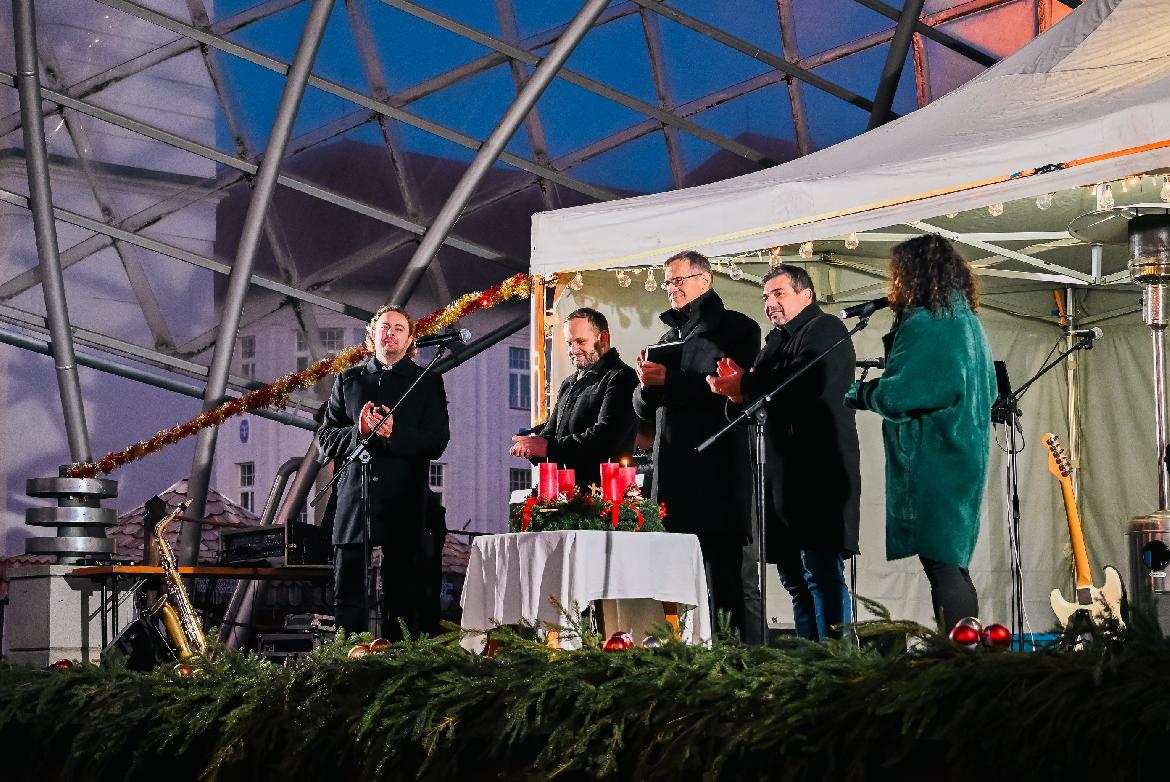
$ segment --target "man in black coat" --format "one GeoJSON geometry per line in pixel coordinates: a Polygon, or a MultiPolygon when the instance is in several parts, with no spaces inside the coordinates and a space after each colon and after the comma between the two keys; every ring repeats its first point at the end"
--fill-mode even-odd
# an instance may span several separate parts
{"type": "Polygon", "coordinates": [[[546,459],[574,470],[576,484],[583,490],[591,484],[600,485],[599,464],[615,460],[632,455],[638,422],[630,403],[638,380],[633,369],[621,360],[616,349],[611,348],[607,319],[599,311],[589,308],[582,308],[570,313],[564,324],[565,341],[576,370],[560,386],[554,411],[544,426],[534,435],[516,435],[511,455],[534,460],[546,459]]]}
{"type": "Polygon", "coordinates": [[[643,351],[637,367],[640,385],[634,394],[634,408],[640,419],[657,423],[654,450],[654,499],[665,503],[667,514],[664,522],[669,532],[692,533],[700,538],[714,608],[729,611],[734,626],[752,641],[757,630],[745,621],[745,601],[759,590],[742,579],[743,546],[750,541],[752,478],[749,435],[746,429],[733,430],[700,454],[694,448],[725,425],[724,400],[710,392],[706,378],[716,373],[719,360],[725,356],[748,364],[760,345],[760,326],[745,314],[726,309],[720,297],[712,289],[711,263],[699,252],[687,251],[669,258],[664,265],[664,284],[672,307],[659,317],[670,327],[659,343],[680,342],[676,358],[664,363],[647,361],[643,351]]]}
{"type": "MultiPolygon", "coordinates": [[[[777,563],[781,582],[792,598],[797,634],[814,640],[841,636],[832,626],[851,621],[850,598],[843,571],[844,560],[858,551],[860,480],[859,450],[854,411],[843,406],[844,396],[854,379],[856,358],[852,343],[847,339],[766,405],[767,561],[777,563]]],[[[848,334],[843,322],[816,306],[813,282],[803,267],[781,264],[764,276],[764,310],[775,327],[748,373],[735,361],[723,362],[718,377],[709,380],[712,390],[738,403],[751,403],[848,334]]]]}
{"type": "Polygon", "coordinates": [[[400,638],[399,618],[414,632],[438,630],[431,624],[438,611],[438,595],[431,565],[441,554],[442,537],[428,527],[429,462],[441,456],[450,440],[447,401],[442,376],[426,372],[413,361],[415,325],[401,306],[385,306],[378,311],[367,330],[367,344],[375,353],[365,364],[342,371],[335,381],[318,438],[322,451],[329,457],[343,460],[403,396],[414,381],[419,381],[391,418],[379,426],[369,444],[369,528],[367,537],[362,497],[363,477],[361,461],[353,461],[335,487],[338,495],[333,537],[335,552],[335,613],[338,626],[352,632],[366,631],[365,601],[369,546],[382,545],[383,634],[391,638],[400,638]]]}

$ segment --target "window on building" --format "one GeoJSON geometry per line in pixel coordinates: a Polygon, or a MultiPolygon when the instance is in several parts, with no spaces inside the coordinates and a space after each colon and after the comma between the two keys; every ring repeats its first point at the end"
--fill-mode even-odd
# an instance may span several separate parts
{"type": "Polygon", "coordinates": [[[429,485],[432,491],[439,495],[439,502],[443,502],[445,482],[446,464],[438,462],[431,462],[429,466],[429,485]]]}
{"type": "Polygon", "coordinates": [[[532,482],[530,470],[521,468],[509,468],[509,494],[519,490],[530,490],[532,482]]]}
{"type": "Polygon", "coordinates": [[[255,512],[254,507],[254,492],[250,491],[240,491],[240,506],[244,509],[251,512],[255,512]]]}
{"type": "Polygon", "coordinates": [[[302,371],[308,367],[309,363],[309,357],[306,355],[302,355],[296,357],[296,371],[298,372],[302,371]]]}
{"type": "Polygon", "coordinates": [[[241,488],[254,486],[255,482],[255,462],[245,462],[243,463],[237,463],[239,474],[239,484],[241,488]]]}
{"type": "Polygon", "coordinates": [[[240,373],[243,378],[250,379],[255,379],[255,362],[251,361],[242,362],[240,369],[240,373]]]}
{"type": "Polygon", "coordinates": [[[307,341],[305,333],[299,330],[296,333],[296,341],[295,348],[297,353],[302,353],[307,351],[307,341]]]}
{"type": "Polygon", "coordinates": [[[509,372],[509,408],[520,410],[531,410],[529,378],[529,356],[527,348],[509,347],[509,356],[508,360],[509,372]]]}
{"type": "Polygon", "coordinates": [[[255,357],[256,349],[256,340],[255,335],[246,335],[239,338],[239,349],[240,357],[244,359],[250,359],[255,357]]]}
{"type": "Polygon", "coordinates": [[[342,328],[321,328],[319,332],[322,347],[328,352],[337,352],[345,348],[346,329],[342,328]]]}

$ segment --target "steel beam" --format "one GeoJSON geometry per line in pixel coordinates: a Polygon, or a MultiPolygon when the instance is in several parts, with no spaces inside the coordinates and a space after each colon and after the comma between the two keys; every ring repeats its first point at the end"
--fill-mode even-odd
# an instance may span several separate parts
{"type": "Polygon", "coordinates": [[[758,46],[730,34],[672,7],[667,6],[657,0],[634,0],[638,4],[690,29],[740,52],[794,78],[798,79],[866,111],[872,111],[873,105],[871,101],[806,69],[772,53],[761,50],[758,46]]]}
{"type": "Polygon", "coordinates": [[[457,354],[446,356],[436,363],[434,371],[442,374],[451,370],[510,336],[522,330],[529,325],[530,317],[529,313],[525,313],[503,324],[467,345],[457,354]]]}
{"type": "MultiPolygon", "coordinates": [[[[735,154],[765,165],[775,163],[767,155],[675,115],[668,110],[626,94],[577,72],[562,67],[556,77],[567,82],[657,120],[665,125],[674,126],[735,154]]],[[[419,5],[411,0],[380,0],[385,3],[463,37],[500,52],[510,59],[531,66],[536,66],[542,58],[530,51],[497,39],[469,26],[419,5]]]]}
{"type": "MultiPolygon", "coordinates": [[[[652,77],[659,107],[665,110],[674,104],[662,60],[663,56],[663,47],[657,17],[644,8],[639,11],[646,42],[652,77]]],[[[675,127],[663,124],[662,128],[673,182],[675,189],[682,189],[685,185],[686,167],[683,159],[681,146],[675,127]]]]}
{"type": "Polygon", "coordinates": [[[30,198],[38,256],[44,282],[43,289],[57,379],[70,455],[72,462],[89,462],[92,456],[75,356],[54,220],[48,158],[42,116],[34,0],[12,0],[18,87],[30,198]]]}
{"type": "MultiPolygon", "coordinates": [[[[812,151],[813,146],[801,91],[801,85],[796,79],[787,78],[787,87],[795,137],[799,151],[802,156],[812,151]]],[[[791,62],[798,62],[800,58],[791,0],[777,0],[776,4],[784,58],[791,62]]]]}
{"type": "MultiPolygon", "coordinates": [[[[205,366],[88,330],[74,325],[73,330],[75,342],[83,346],[103,351],[119,357],[129,358],[157,368],[201,380],[206,378],[208,370],[205,366]]],[[[0,304],[0,321],[48,336],[48,328],[44,317],[14,307],[0,304]]],[[[229,389],[241,394],[263,387],[264,383],[231,375],[229,379],[229,389]]],[[[300,394],[292,394],[289,404],[305,412],[314,412],[320,404],[319,400],[306,398],[300,394]]]]}
{"type": "Polygon", "coordinates": [[[609,0],[586,0],[581,9],[560,38],[530,77],[487,140],[483,144],[433,221],[398,280],[390,296],[391,303],[405,304],[417,286],[418,282],[463,211],[479,183],[504,150],[505,146],[527,114],[604,8],[609,0]]]}
{"type": "Polygon", "coordinates": [[[915,29],[925,0],[905,0],[878,84],[870,114],[867,130],[871,130],[884,124],[894,118],[891,108],[907,55],[909,51],[915,29]]]}
{"type": "MultiPolygon", "coordinates": [[[[155,374],[133,367],[127,366],[98,357],[77,354],[76,358],[78,364],[101,372],[131,380],[185,396],[200,399],[204,397],[205,387],[187,383],[155,374]]],[[[52,356],[50,343],[0,329],[0,342],[43,355],[52,356]]],[[[253,415],[315,432],[316,426],[312,420],[276,410],[261,409],[250,411],[248,415],[253,415]]]]}
{"type": "MultiPolygon", "coordinates": [[[[187,35],[203,43],[283,75],[289,68],[283,62],[244,46],[200,30],[181,21],[157,12],[129,0],[97,0],[102,3],[174,32],[187,35]]],[[[389,104],[376,101],[368,96],[330,80],[311,75],[308,82],[311,86],[360,106],[401,121],[426,132],[469,149],[478,150],[483,144],[477,139],[389,104]]],[[[513,166],[556,182],[597,200],[610,200],[616,196],[611,192],[574,178],[511,153],[500,152],[499,159],[513,166]]]]}
{"type": "MultiPolygon", "coordinates": [[[[224,394],[240,318],[261,236],[264,218],[276,188],[279,169],[316,55],[333,7],[333,0],[314,0],[299,45],[288,73],[264,155],[259,165],[253,194],[243,226],[238,250],[223,303],[219,334],[209,369],[204,408],[211,409],[224,394]]],[[[181,562],[192,565],[197,561],[203,514],[213,461],[217,427],[201,429],[197,436],[189,484],[189,497],[193,502],[189,510],[189,523],[184,526],[180,542],[181,562]]]]}
{"type": "MultiPolygon", "coordinates": [[[[52,212],[56,219],[94,232],[98,234],[200,267],[222,275],[231,275],[232,265],[218,259],[210,258],[176,246],[119,228],[56,206],[52,212]]],[[[249,283],[285,296],[357,318],[367,319],[371,313],[364,309],[352,306],[252,273],[249,283]]],[[[6,202],[24,208],[30,208],[28,199],[17,193],[0,188],[0,202],[6,202]]],[[[20,292],[0,285],[0,301],[12,298],[20,292]]]]}
{"type": "MultiPolygon", "coordinates": [[[[989,67],[997,63],[998,59],[987,54],[976,48],[941,31],[919,19],[915,19],[914,28],[915,32],[983,66],[989,67]]],[[[853,0],[856,2],[894,21],[900,21],[903,12],[878,0],[853,0]]]]}
{"type": "MultiPolygon", "coordinates": [[[[85,97],[158,64],[196,49],[199,44],[186,37],[180,37],[69,86],[66,91],[76,97],[85,97]]],[[[224,35],[298,4],[304,0],[269,0],[258,5],[217,21],[208,28],[215,34],[224,35]]],[[[0,118],[0,138],[17,129],[21,123],[19,111],[0,118]]]]}

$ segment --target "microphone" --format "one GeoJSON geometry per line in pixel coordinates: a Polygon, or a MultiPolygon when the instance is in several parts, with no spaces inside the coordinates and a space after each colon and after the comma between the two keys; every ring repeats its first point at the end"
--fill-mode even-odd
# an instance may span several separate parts
{"type": "Polygon", "coordinates": [[[465,328],[457,332],[437,334],[415,339],[415,348],[424,348],[436,346],[446,347],[455,344],[466,344],[470,342],[472,335],[470,331],[465,328]]]}
{"type": "Polygon", "coordinates": [[[1097,326],[1091,328],[1070,330],[1065,333],[1069,336],[1090,340],[1095,340],[1100,339],[1103,335],[1103,330],[1097,326]]]}
{"type": "Polygon", "coordinates": [[[885,365],[885,358],[875,358],[873,359],[864,359],[856,361],[856,367],[861,368],[870,369],[874,368],[879,369],[884,369],[885,365]]]}
{"type": "Polygon", "coordinates": [[[840,311],[840,318],[845,319],[856,317],[868,317],[877,311],[891,306],[888,297],[883,296],[863,303],[850,306],[840,311]]]}

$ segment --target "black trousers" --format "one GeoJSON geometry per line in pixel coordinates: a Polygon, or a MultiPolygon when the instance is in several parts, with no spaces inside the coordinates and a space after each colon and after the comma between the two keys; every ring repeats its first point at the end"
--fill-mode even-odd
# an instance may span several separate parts
{"type": "Polygon", "coordinates": [[[711,540],[701,539],[700,543],[702,548],[710,601],[713,630],[719,630],[719,611],[726,611],[730,616],[732,628],[743,634],[745,626],[744,553],[742,545],[729,544],[724,540],[711,540]]]}
{"type": "Polygon", "coordinates": [[[953,564],[940,562],[919,556],[930,585],[933,609],[936,618],[942,613],[944,632],[949,632],[959,620],[968,617],[978,617],[979,611],[977,594],[967,569],[953,564]]]}
{"type": "MultiPolygon", "coordinates": [[[[402,640],[401,621],[413,635],[424,632],[434,635],[439,631],[439,594],[441,583],[441,553],[418,545],[403,545],[399,542],[383,543],[380,571],[382,586],[381,613],[381,635],[391,640],[402,640]]],[[[366,610],[375,608],[372,597],[367,608],[365,600],[367,565],[361,544],[335,546],[334,573],[335,618],[338,625],[349,633],[369,630],[366,610]]]]}

